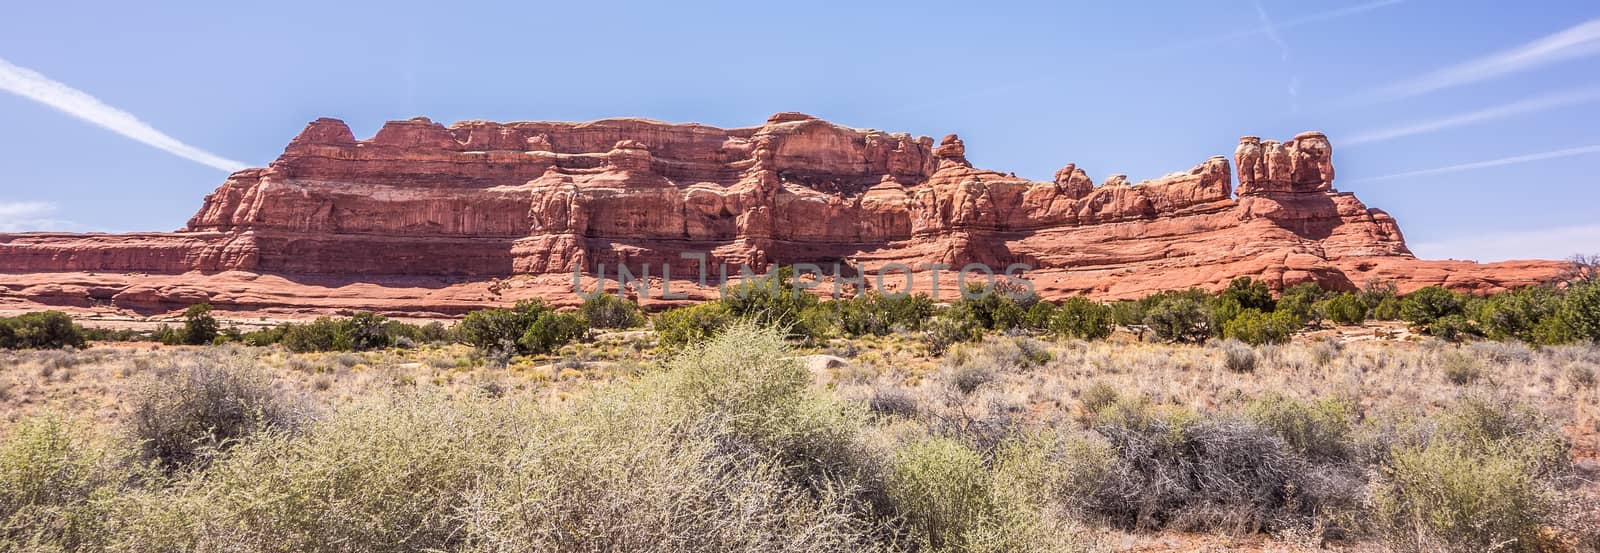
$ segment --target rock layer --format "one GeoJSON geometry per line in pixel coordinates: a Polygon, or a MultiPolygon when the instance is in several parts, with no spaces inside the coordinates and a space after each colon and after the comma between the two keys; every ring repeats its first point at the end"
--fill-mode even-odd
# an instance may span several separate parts
{"type": "MultiPolygon", "coordinates": [[[[235,309],[311,313],[363,308],[405,313],[451,313],[532,296],[571,303],[570,275],[624,266],[635,274],[666,265],[690,280],[696,264],[680,257],[684,252],[707,252],[709,264],[852,264],[870,273],[892,262],[908,266],[932,280],[927,265],[1028,264],[1030,280],[1049,298],[1079,293],[1112,299],[1189,286],[1216,288],[1237,275],[1263,278],[1276,288],[1308,280],[1346,290],[1373,276],[1397,280],[1405,290],[1433,283],[1481,293],[1548,280],[1561,269],[1557,262],[1478,263],[1421,261],[1411,255],[1393,218],[1333,189],[1332,147],[1322,133],[1305,132],[1286,142],[1243,137],[1236,148],[1237,198],[1229,160],[1219,155],[1181,172],[1133,185],[1119,174],[1096,186],[1083,169],[1069,163],[1046,183],[973,167],[958,136],[941,139],[844,127],[799,113],[779,113],[758,127],[728,129],[636,119],[610,119],[584,123],[467,121],[446,127],[423,118],[390,122],[369,140],[358,140],[341,120],[314,120],[270,166],[231,174],[180,232],[117,235],[41,233],[0,234],[0,300],[15,305],[37,303],[164,310],[203,300],[235,309]]],[[[678,287],[703,297],[708,289],[686,283],[678,287]]]]}

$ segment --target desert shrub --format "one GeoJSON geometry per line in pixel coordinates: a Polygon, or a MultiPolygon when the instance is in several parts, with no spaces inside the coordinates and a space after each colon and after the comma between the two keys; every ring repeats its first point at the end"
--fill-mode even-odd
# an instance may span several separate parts
{"type": "Polygon", "coordinates": [[[1600,342],[1600,281],[1590,281],[1586,283],[1574,286],[1568,290],[1559,310],[1559,318],[1569,330],[1569,334],[1576,339],[1592,342],[1600,342]]]}
{"type": "Polygon", "coordinates": [[[727,306],[720,302],[707,302],[692,306],[667,310],[656,315],[653,321],[653,325],[661,345],[667,348],[679,348],[707,340],[716,333],[732,324],[736,319],[727,306]]]}
{"type": "Polygon", "coordinates": [[[1531,407],[1492,397],[1468,396],[1448,407],[1437,423],[1399,444],[1384,461],[1371,494],[1377,522],[1395,548],[1412,551],[1543,551],[1547,545],[1541,536],[1542,529],[1559,522],[1554,487],[1569,468],[1569,445],[1559,427],[1531,407]]]}
{"type": "Polygon", "coordinates": [[[809,484],[829,473],[850,469],[852,452],[863,414],[809,389],[812,376],[800,362],[790,354],[779,330],[742,323],[732,325],[708,342],[688,347],[666,363],[666,384],[670,412],[682,419],[723,421],[733,435],[771,456],[809,484]]]}
{"type": "Polygon", "coordinates": [[[82,348],[85,344],[81,328],[74,324],[67,314],[56,311],[26,313],[9,319],[0,319],[0,347],[20,349],[59,349],[67,347],[82,348]]]}
{"type": "Polygon", "coordinates": [[[1438,286],[1428,286],[1408,294],[1401,299],[1400,317],[1407,322],[1417,326],[1426,327],[1438,320],[1450,316],[1463,314],[1463,300],[1459,294],[1438,286]]]}
{"type": "Polygon", "coordinates": [[[1300,321],[1287,312],[1264,313],[1254,309],[1246,309],[1223,327],[1222,335],[1254,345],[1287,343],[1301,326],[1300,321]]]}
{"type": "Polygon", "coordinates": [[[582,337],[588,332],[589,324],[581,315],[573,313],[563,313],[547,310],[540,313],[527,328],[517,343],[519,350],[527,353],[540,354],[551,353],[565,344],[582,337]]]}
{"type": "Polygon", "coordinates": [[[867,403],[868,410],[874,415],[883,416],[895,416],[907,418],[915,417],[920,411],[917,398],[910,392],[904,388],[888,386],[878,386],[873,389],[867,403]]]}
{"type": "Polygon", "coordinates": [[[1312,460],[1334,462],[1351,459],[1354,455],[1354,443],[1352,435],[1358,415],[1357,408],[1353,403],[1342,399],[1330,398],[1308,403],[1275,393],[1271,393],[1248,402],[1243,411],[1248,419],[1274,431],[1293,449],[1312,460]]]}
{"type": "Polygon", "coordinates": [[[716,421],[661,417],[664,398],[648,390],[624,390],[604,395],[552,420],[536,423],[529,437],[507,454],[471,499],[465,518],[468,551],[501,552],[668,551],[742,552],[747,551],[801,552],[870,550],[867,527],[849,493],[849,484],[810,493],[790,481],[784,467],[765,452],[752,451],[746,439],[716,421]]]}
{"type": "Polygon", "coordinates": [[[1439,352],[1437,358],[1438,366],[1450,383],[1457,385],[1466,385],[1477,381],[1483,374],[1483,370],[1478,359],[1469,352],[1459,349],[1447,349],[1439,352]]]}
{"type": "Polygon", "coordinates": [[[139,443],[144,457],[170,469],[204,465],[217,453],[234,445],[257,431],[265,429],[283,430],[296,427],[307,415],[305,408],[275,389],[269,376],[249,365],[198,357],[191,363],[159,369],[139,383],[132,396],[128,419],[132,436],[139,443]]]}
{"type": "Polygon", "coordinates": [[[522,425],[534,423],[506,405],[473,398],[449,399],[427,390],[403,394],[367,398],[295,434],[278,431],[262,432],[218,459],[202,474],[181,479],[165,494],[129,514],[114,550],[239,551],[331,551],[356,543],[361,551],[384,552],[457,550],[466,543],[464,513],[483,490],[478,484],[497,475],[496,467],[522,437],[522,425]]]}
{"type": "Polygon", "coordinates": [[[889,475],[886,488],[890,498],[905,517],[908,529],[918,544],[931,551],[969,551],[980,526],[993,520],[998,512],[990,491],[990,476],[980,455],[959,442],[948,438],[928,438],[903,447],[897,454],[889,475]]]}
{"type": "Polygon", "coordinates": [[[958,343],[974,341],[983,338],[983,329],[979,323],[969,318],[942,314],[933,318],[925,325],[920,339],[931,355],[942,355],[953,345],[958,343]]]}
{"type": "Polygon", "coordinates": [[[1120,395],[1116,388],[1103,381],[1095,381],[1081,392],[1079,398],[1085,410],[1090,413],[1095,413],[1116,403],[1119,399],[1120,395]]]}
{"type": "Polygon", "coordinates": [[[212,307],[207,303],[200,303],[188,307],[184,314],[184,324],[181,334],[181,339],[184,344],[195,345],[204,345],[211,344],[219,334],[219,324],[212,314],[212,307]]]}
{"type": "Polygon", "coordinates": [[[1200,343],[1211,337],[1213,330],[1207,296],[1197,288],[1184,291],[1164,292],[1146,298],[1151,303],[1145,314],[1144,324],[1150,328],[1158,338],[1168,341],[1192,343],[1200,343]]]}
{"type": "Polygon", "coordinates": [[[1050,323],[1049,329],[1060,335],[1089,340],[1104,339],[1112,333],[1113,315],[1110,307],[1080,296],[1075,296],[1063,302],[1050,323]]]}
{"type": "Polygon", "coordinates": [[[105,514],[100,503],[132,477],[123,451],[92,436],[87,427],[52,415],[25,418],[10,427],[0,440],[0,549],[15,551],[77,550],[97,537],[105,514]]]}
{"type": "Polygon", "coordinates": [[[587,320],[591,328],[614,329],[632,328],[642,326],[645,320],[638,304],[612,294],[598,293],[586,298],[578,309],[578,313],[587,320]]]}
{"type": "Polygon", "coordinates": [[[1467,444],[1436,441],[1425,446],[1402,448],[1392,454],[1372,492],[1375,514],[1391,545],[1403,550],[1469,552],[1492,551],[1541,551],[1539,532],[1552,514],[1554,506],[1549,492],[1520,460],[1508,455],[1476,452],[1467,444]]]}
{"type": "Polygon", "coordinates": [[[1247,373],[1254,372],[1260,359],[1254,348],[1247,344],[1233,339],[1229,339],[1222,342],[1219,346],[1222,352],[1224,368],[1231,372],[1238,373],[1247,373]]]}
{"type": "Polygon", "coordinates": [[[1354,294],[1344,293],[1327,300],[1324,309],[1328,318],[1341,325],[1358,325],[1363,323],[1367,316],[1368,307],[1354,294]]]}
{"type": "Polygon", "coordinates": [[[1087,511],[1115,526],[1125,528],[1220,529],[1234,531],[1270,530],[1308,519],[1330,504],[1347,502],[1350,486],[1332,486],[1318,481],[1310,463],[1270,429],[1245,420],[1222,417],[1204,418],[1182,412],[1160,413],[1142,403],[1126,399],[1100,412],[1094,425],[1095,432],[1104,437],[1114,455],[1103,476],[1084,500],[1087,511]]]}

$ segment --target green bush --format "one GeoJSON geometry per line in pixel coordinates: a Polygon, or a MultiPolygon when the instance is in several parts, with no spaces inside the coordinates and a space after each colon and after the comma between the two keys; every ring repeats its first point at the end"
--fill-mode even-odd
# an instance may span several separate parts
{"type": "Polygon", "coordinates": [[[908,294],[888,295],[875,291],[868,291],[853,298],[824,303],[837,308],[839,316],[838,323],[845,333],[852,336],[874,335],[883,336],[898,331],[914,331],[921,330],[926,321],[932,317],[936,307],[932,299],[922,294],[908,294]]]}
{"type": "Polygon", "coordinates": [[[1176,342],[1197,343],[1203,342],[1211,337],[1213,332],[1212,316],[1208,307],[1209,300],[1203,291],[1196,289],[1183,291],[1163,292],[1147,297],[1150,306],[1146,311],[1144,322],[1159,339],[1176,342]]]}
{"type": "Polygon", "coordinates": [[[580,314],[570,314],[544,310],[528,327],[517,343],[520,350],[527,353],[540,354],[551,353],[565,344],[581,338],[588,333],[589,323],[580,314]]]}
{"type": "Polygon", "coordinates": [[[471,312],[455,327],[458,339],[485,352],[500,355],[536,353],[547,353],[574,339],[581,337],[587,329],[587,322],[579,315],[561,314],[545,304],[541,299],[520,301],[512,309],[490,309],[471,312]]]}
{"type": "MultiPolygon", "coordinates": [[[[1370,310],[1376,310],[1380,304],[1393,300],[1398,301],[1398,287],[1394,282],[1373,277],[1367,280],[1357,294],[1361,302],[1370,310]]],[[[1375,318],[1384,319],[1384,318],[1375,316],[1375,318]]],[[[1389,318],[1384,320],[1393,320],[1389,318]]]]}
{"type": "Polygon", "coordinates": [[[1389,321],[1400,320],[1401,306],[1401,300],[1394,297],[1389,297],[1382,300],[1371,309],[1371,318],[1378,320],[1389,321]]]}
{"type": "MultiPolygon", "coordinates": [[[[1087,340],[1105,339],[1112,333],[1113,317],[1112,308],[1080,296],[1075,296],[1063,302],[1050,322],[1049,329],[1057,334],[1087,340]]],[[[1048,305],[1044,301],[1037,305],[1048,305]]]]}
{"type": "Polygon", "coordinates": [[[1290,313],[1284,312],[1263,313],[1254,309],[1246,309],[1223,327],[1223,335],[1254,345],[1273,344],[1280,344],[1288,342],[1301,325],[1300,321],[1290,313]]]}
{"type": "Polygon", "coordinates": [[[1278,301],[1277,311],[1287,313],[1304,324],[1308,322],[1316,322],[1326,313],[1319,313],[1316,308],[1318,303],[1328,298],[1331,294],[1313,282],[1304,282],[1284,290],[1278,301]]]}
{"type": "Polygon", "coordinates": [[[1487,337],[1497,340],[1515,339],[1532,344],[1540,344],[1537,331],[1546,318],[1555,317],[1561,306],[1562,298],[1559,292],[1550,287],[1537,286],[1523,288],[1490,296],[1474,313],[1474,318],[1487,337]]]}
{"type": "Polygon", "coordinates": [[[348,335],[343,334],[339,320],[327,317],[321,317],[309,323],[287,324],[279,343],[287,349],[297,353],[347,350],[351,348],[348,335]]]}
{"type": "Polygon", "coordinates": [[[728,311],[736,318],[748,319],[790,331],[809,338],[805,331],[810,330],[800,324],[802,312],[819,304],[818,297],[796,286],[796,277],[792,267],[785,266],[764,277],[743,282],[726,290],[719,301],[727,306],[728,311]]]}
{"type": "Polygon", "coordinates": [[[67,347],[82,348],[85,344],[82,329],[72,322],[71,318],[64,313],[56,311],[26,313],[9,319],[0,319],[0,347],[15,349],[59,349],[67,347]]]}
{"type": "Polygon", "coordinates": [[[601,292],[587,297],[577,311],[589,324],[592,328],[615,329],[635,328],[644,325],[645,319],[638,304],[615,295],[601,292]]]}
{"type": "Polygon", "coordinates": [[[1325,309],[1328,318],[1341,325],[1359,325],[1366,321],[1368,308],[1355,294],[1343,293],[1326,300],[1325,309]]]}
{"type": "Polygon", "coordinates": [[[692,306],[667,310],[657,314],[652,322],[661,346],[668,348],[679,348],[704,341],[731,324],[737,319],[726,305],[720,302],[707,302],[692,306]]]}
{"type": "Polygon", "coordinates": [[[1059,310],[1057,305],[1048,301],[1038,301],[1028,308],[1023,317],[1024,321],[1023,325],[1027,328],[1035,330],[1050,330],[1051,324],[1054,320],[1059,310]]]}
{"type": "Polygon", "coordinates": [[[1401,299],[1400,317],[1407,322],[1420,327],[1426,327],[1438,320],[1450,316],[1463,314],[1463,299],[1459,294],[1438,286],[1428,286],[1408,294],[1401,299]]]}
{"type": "Polygon", "coordinates": [[[953,303],[942,315],[985,330],[1006,330],[1021,327],[1024,323],[1026,311],[1019,303],[1006,295],[1008,291],[1004,287],[969,284],[963,298],[953,303]]]}
{"type": "Polygon", "coordinates": [[[1569,330],[1569,335],[1577,339],[1592,342],[1600,342],[1600,280],[1574,286],[1568,290],[1559,310],[1559,318],[1569,330]]]}
{"type": "Polygon", "coordinates": [[[1454,342],[1463,340],[1470,336],[1478,334],[1478,330],[1471,320],[1460,314],[1453,314],[1436,319],[1422,328],[1425,334],[1454,342]]]}

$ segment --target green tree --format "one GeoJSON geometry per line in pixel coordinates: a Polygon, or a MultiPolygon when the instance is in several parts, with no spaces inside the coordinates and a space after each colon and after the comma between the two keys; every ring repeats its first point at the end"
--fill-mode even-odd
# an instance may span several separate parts
{"type": "Polygon", "coordinates": [[[7,342],[6,347],[24,349],[59,349],[67,347],[82,348],[85,344],[82,329],[72,322],[70,316],[58,311],[42,311],[22,314],[11,319],[2,325],[8,330],[0,331],[0,340],[7,342]]]}
{"type": "Polygon", "coordinates": [[[1329,318],[1340,325],[1359,325],[1365,321],[1367,313],[1367,307],[1356,294],[1343,293],[1325,301],[1323,308],[1329,318]]]}
{"type": "Polygon", "coordinates": [[[1591,281],[1575,286],[1568,290],[1560,308],[1559,315],[1573,337],[1592,342],[1600,342],[1600,281],[1591,281]]]}
{"type": "Polygon", "coordinates": [[[638,304],[615,295],[601,292],[587,297],[578,309],[579,314],[586,319],[593,328],[616,329],[632,328],[642,326],[645,320],[638,304]]]}
{"type": "Polygon", "coordinates": [[[692,306],[666,310],[656,315],[653,324],[660,344],[666,348],[680,348],[707,340],[738,319],[731,311],[727,305],[721,302],[707,302],[692,306]]]}
{"type": "Polygon", "coordinates": [[[1301,322],[1288,312],[1265,313],[1255,309],[1247,309],[1223,327],[1224,336],[1255,345],[1287,343],[1301,326],[1301,322]]]}
{"type": "Polygon", "coordinates": [[[1452,315],[1462,315],[1463,299],[1456,293],[1439,286],[1428,286],[1408,294],[1401,299],[1400,318],[1414,325],[1426,326],[1439,319],[1452,315]]]}
{"type": "Polygon", "coordinates": [[[1515,339],[1530,343],[1540,343],[1535,331],[1545,319],[1556,316],[1562,304],[1562,296],[1556,289],[1544,286],[1532,286],[1493,295],[1472,311],[1475,320],[1489,338],[1498,340],[1515,339]]]}
{"type": "Polygon", "coordinates": [[[1096,340],[1105,338],[1113,332],[1113,313],[1110,307],[1080,296],[1075,296],[1066,300],[1056,311],[1055,317],[1051,320],[1050,329],[1058,334],[1088,340],[1096,340]]]}
{"type": "Polygon", "coordinates": [[[1320,315],[1325,315],[1316,311],[1317,302],[1328,298],[1330,294],[1314,282],[1306,282],[1287,288],[1278,300],[1277,311],[1285,312],[1304,322],[1312,322],[1318,320],[1320,315]]]}
{"type": "Polygon", "coordinates": [[[207,303],[201,303],[190,306],[184,313],[184,326],[181,332],[181,339],[183,343],[191,345],[202,345],[211,344],[218,334],[219,326],[217,320],[211,315],[212,307],[207,303]]]}
{"type": "Polygon", "coordinates": [[[1197,289],[1191,289],[1182,291],[1169,291],[1156,294],[1145,299],[1156,298],[1147,310],[1144,322],[1158,338],[1169,341],[1199,343],[1208,339],[1213,335],[1212,314],[1208,306],[1208,298],[1204,291],[1197,289]]]}
{"type": "Polygon", "coordinates": [[[522,352],[537,354],[551,353],[567,343],[583,337],[589,328],[589,324],[581,315],[556,312],[552,310],[547,310],[540,313],[519,339],[517,344],[522,352]]]}
{"type": "Polygon", "coordinates": [[[392,338],[390,334],[390,321],[385,317],[369,312],[358,312],[347,319],[341,321],[335,332],[342,335],[340,342],[348,345],[348,349],[359,351],[387,348],[392,344],[392,338]]]}
{"type": "Polygon", "coordinates": [[[1256,309],[1263,312],[1272,311],[1275,305],[1271,292],[1264,281],[1258,281],[1248,277],[1239,277],[1232,280],[1226,289],[1221,293],[1220,297],[1236,300],[1242,309],[1256,309]]]}

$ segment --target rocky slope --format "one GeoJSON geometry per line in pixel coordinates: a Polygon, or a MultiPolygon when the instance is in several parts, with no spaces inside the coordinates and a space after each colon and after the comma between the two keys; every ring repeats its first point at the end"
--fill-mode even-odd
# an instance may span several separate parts
{"type": "Polygon", "coordinates": [[[697,282],[699,262],[681,257],[684,252],[706,252],[714,287],[719,266],[816,263],[830,273],[835,263],[894,274],[886,282],[905,282],[891,263],[911,267],[920,291],[936,280],[953,292],[954,272],[924,269],[933,266],[1029,264],[1028,277],[1047,298],[1078,294],[1117,299],[1188,286],[1218,288],[1235,276],[1254,276],[1278,288],[1307,280],[1347,290],[1372,277],[1395,279],[1405,290],[1433,284],[1482,293],[1548,280],[1561,268],[1556,262],[1475,263],[1419,260],[1412,256],[1393,217],[1333,188],[1332,147],[1321,133],[1303,133],[1286,142],[1241,138],[1232,161],[1218,155],[1184,171],[1136,184],[1117,174],[1097,186],[1082,169],[1068,163],[1047,183],[971,166],[962,141],[849,128],[797,113],[780,113],[758,127],[728,129],[636,119],[612,119],[581,123],[468,121],[446,127],[422,118],[387,123],[371,140],[357,140],[345,123],[329,118],[311,122],[271,166],[232,173],[180,232],[120,234],[0,233],[0,308],[43,304],[162,312],[200,300],[246,312],[316,313],[365,308],[397,313],[450,313],[537,296],[568,304],[574,270],[590,285],[602,265],[613,279],[618,265],[657,277],[670,264],[674,291],[701,298],[716,292],[697,282]]]}

